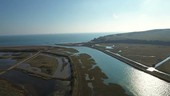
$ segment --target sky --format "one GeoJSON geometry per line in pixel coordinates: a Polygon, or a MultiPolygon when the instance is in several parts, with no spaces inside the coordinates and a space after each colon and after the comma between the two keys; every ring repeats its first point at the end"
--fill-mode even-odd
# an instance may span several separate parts
{"type": "Polygon", "coordinates": [[[0,0],[0,35],[9,34],[43,34],[66,33],[84,33],[105,32],[124,32],[139,31],[144,30],[157,29],[170,28],[170,0],[0,0]]]}

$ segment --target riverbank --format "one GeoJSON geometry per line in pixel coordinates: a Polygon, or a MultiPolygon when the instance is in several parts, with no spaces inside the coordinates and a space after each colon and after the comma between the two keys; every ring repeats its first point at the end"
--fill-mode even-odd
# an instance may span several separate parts
{"type": "Polygon", "coordinates": [[[163,74],[162,72],[158,71],[149,71],[147,70],[149,67],[145,65],[140,63],[127,58],[122,56],[118,54],[116,54],[107,50],[103,50],[99,48],[92,46],[94,47],[90,46],[86,46],[97,50],[98,50],[104,53],[109,55],[110,56],[111,56],[121,61],[122,61],[131,66],[145,72],[157,77],[168,82],[170,82],[170,76],[166,75],[168,74],[163,74]]]}
{"type": "MultiPolygon", "coordinates": [[[[163,80],[167,82],[170,82],[170,75],[167,73],[160,71],[156,69],[155,69],[151,66],[155,66],[153,63],[153,61],[148,67],[147,63],[145,64],[143,64],[139,62],[137,62],[133,59],[134,60],[125,57],[119,54],[115,53],[109,50],[111,49],[109,48],[110,49],[106,49],[106,47],[100,48],[97,44],[81,43],[71,43],[67,44],[60,44],[62,47],[62,45],[65,46],[76,46],[80,47],[83,46],[92,48],[100,51],[119,60],[124,62],[129,65],[135,68],[145,72],[152,75],[157,77],[158,78],[163,80]],[[153,70],[148,69],[150,68],[153,69],[152,68],[154,69],[153,70]],[[95,46],[96,45],[98,46],[95,46]]],[[[161,58],[165,58],[166,54],[164,57],[161,58]]],[[[119,49],[118,51],[120,51],[119,49]]],[[[147,53],[146,51],[145,53],[147,53]]]]}
{"type": "Polygon", "coordinates": [[[74,73],[73,72],[74,82],[75,80],[74,85],[75,87],[73,89],[73,96],[106,96],[128,96],[123,87],[117,84],[112,83],[106,84],[104,83],[104,79],[108,79],[108,78],[105,73],[104,74],[100,68],[101,67],[96,66],[95,67],[96,63],[94,60],[90,55],[86,54],[80,54],[76,56],[76,55],[70,57],[71,61],[73,65],[74,73]]]}

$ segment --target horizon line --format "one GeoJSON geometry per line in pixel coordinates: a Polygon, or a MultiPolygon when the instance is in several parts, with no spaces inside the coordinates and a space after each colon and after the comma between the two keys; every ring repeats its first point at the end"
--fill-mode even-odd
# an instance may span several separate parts
{"type": "Polygon", "coordinates": [[[118,34],[119,33],[126,33],[139,32],[149,31],[156,30],[165,30],[170,29],[170,28],[156,28],[154,29],[141,30],[137,31],[119,31],[115,32],[113,31],[99,32],[78,32],[80,33],[76,32],[70,32],[56,33],[37,33],[33,34],[35,33],[25,34],[0,34],[0,36],[13,36],[17,35],[18,36],[19,35],[23,36],[21,35],[48,35],[52,34],[50,35],[55,34],[98,34],[111,33],[111,34],[114,33],[118,34]]]}

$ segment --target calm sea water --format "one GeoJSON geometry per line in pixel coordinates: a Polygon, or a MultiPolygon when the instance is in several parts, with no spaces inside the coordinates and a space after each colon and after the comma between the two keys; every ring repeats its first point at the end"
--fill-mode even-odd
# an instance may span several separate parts
{"type": "Polygon", "coordinates": [[[0,36],[0,46],[8,46],[29,45],[52,45],[62,43],[70,43],[85,42],[89,41],[100,36],[108,35],[109,34],[114,34],[112,33],[83,33],[81,34],[54,34],[38,35],[23,35],[7,36],[0,36]]]}

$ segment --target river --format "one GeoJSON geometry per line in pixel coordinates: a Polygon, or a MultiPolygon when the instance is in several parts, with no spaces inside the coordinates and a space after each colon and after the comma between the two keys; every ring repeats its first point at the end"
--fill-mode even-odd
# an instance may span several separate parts
{"type": "MultiPolygon", "coordinates": [[[[100,67],[102,70],[102,71],[110,78],[105,80],[105,83],[114,83],[119,84],[127,91],[125,92],[131,93],[136,96],[170,96],[170,85],[168,82],[161,80],[158,78],[144,72],[134,68],[130,66],[125,63],[118,60],[112,57],[97,50],[85,47],[72,47],[76,49],[81,53],[86,53],[92,56],[94,60],[95,60],[97,64],[96,65],[100,67]]],[[[31,36],[33,35],[27,36],[0,36],[0,46],[14,46],[21,45],[19,46],[30,45],[52,45],[56,43],[66,43],[82,42],[86,42],[94,38],[96,38],[99,36],[103,36],[103,34],[95,35],[97,34],[86,34],[88,35],[83,34],[79,34],[75,35],[76,34],[69,35],[71,34],[61,35],[57,34],[55,35],[51,34],[53,35],[39,35],[31,36]]]]}
{"type": "Polygon", "coordinates": [[[123,62],[120,61],[102,52],[91,48],[85,47],[71,47],[76,49],[80,52],[78,53],[86,53],[90,55],[95,61],[97,66],[99,66],[102,70],[102,71],[110,78],[105,80],[105,83],[115,83],[120,85],[125,89],[128,94],[132,94],[136,96],[170,96],[170,83],[169,83],[151,75],[139,70],[132,67],[123,62]]]}

